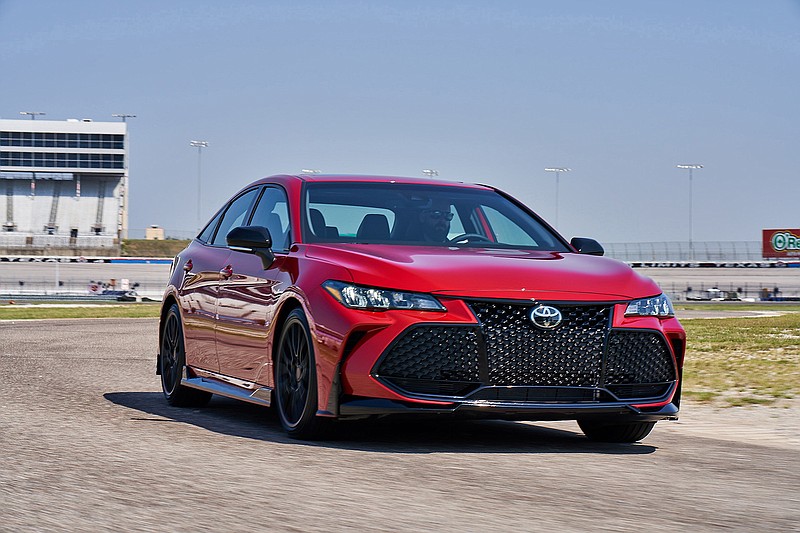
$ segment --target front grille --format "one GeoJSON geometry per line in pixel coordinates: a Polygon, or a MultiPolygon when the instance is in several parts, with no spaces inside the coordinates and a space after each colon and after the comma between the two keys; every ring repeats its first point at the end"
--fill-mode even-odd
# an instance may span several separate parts
{"type": "Polygon", "coordinates": [[[676,378],[672,357],[663,337],[655,332],[645,331],[620,330],[611,332],[608,340],[607,359],[605,377],[605,384],[610,385],[637,383],[657,383],[671,381],[676,378]],[[647,358],[641,355],[647,353],[647,358]]]}
{"type": "Polygon", "coordinates": [[[480,301],[467,302],[479,321],[479,326],[420,325],[409,329],[389,347],[374,369],[374,376],[407,393],[415,394],[464,397],[472,393],[470,400],[563,402],[600,401],[612,399],[609,392],[621,399],[662,397],[677,377],[671,354],[662,335],[654,330],[610,330],[612,307],[607,305],[554,305],[562,312],[563,322],[552,330],[542,330],[533,325],[529,317],[533,304],[514,304],[480,301]]]}
{"type": "Polygon", "coordinates": [[[486,343],[490,382],[496,385],[589,386],[598,384],[602,367],[603,345],[610,319],[610,308],[606,306],[559,306],[563,319],[562,325],[552,330],[543,330],[535,327],[529,318],[530,306],[526,306],[481,302],[471,302],[470,306],[482,325],[486,343]]]}
{"type": "Polygon", "coordinates": [[[423,380],[436,380],[466,382],[479,382],[478,328],[470,327],[436,326],[425,326],[412,329],[396,341],[390,348],[390,356],[385,358],[380,368],[379,374],[385,376],[423,380]]]}
{"type": "Polygon", "coordinates": [[[471,382],[440,380],[419,379],[396,377],[392,377],[391,380],[394,385],[405,391],[412,391],[418,394],[446,396],[464,396],[480,386],[478,382],[471,382]]]}
{"type": "Polygon", "coordinates": [[[621,399],[641,398],[656,398],[664,395],[669,391],[670,383],[665,383],[661,384],[635,384],[609,385],[605,388],[621,399]]]}

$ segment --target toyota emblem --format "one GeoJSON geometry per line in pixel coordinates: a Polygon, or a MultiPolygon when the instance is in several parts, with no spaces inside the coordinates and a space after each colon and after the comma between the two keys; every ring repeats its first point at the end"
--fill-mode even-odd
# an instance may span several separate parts
{"type": "Polygon", "coordinates": [[[531,310],[530,317],[534,325],[542,329],[550,330],[556,327],[563,321],[562,313],[555,307],[544,305],[539,305],[531,310]]]}

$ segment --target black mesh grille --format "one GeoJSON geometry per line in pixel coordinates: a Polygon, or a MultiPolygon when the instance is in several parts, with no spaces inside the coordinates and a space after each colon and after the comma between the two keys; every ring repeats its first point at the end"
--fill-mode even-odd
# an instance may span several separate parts
{"type": "Polygon", "coordinates": [[[431,326],[425,326],[412,329],[400,338],[391,348],[388,357],[384,358],[377,374],[383,377],[409,378],[419,380],[438,380],[462,382],[478,382],[479,376],[478,329],[473,327],[431,326]]]}
{"type": "Polygon", "coordinates": [[[465,396],[480,386],[477,382],[448,381],[442,380],[428,380],[394,377],[392,377],[387,379],[397,387],[405,391],[420,394],[446,396],[465,396]]]}
{"type": "Polygon", "coordinates": [[[554,305],[562,312],[563,322],[557,327],[547,331],[534,326],[529,316],[534,304],[520,305],[480,301],[467,302],[480,322],[480,326],[421,325],[408,330],[389,348],[380,361],[374,375],[409,393],[449,396],[466,396],[480,387],[498,387],[494,390],[484,389],[474,392],[470,399],[485,399],[527,401],[566,401],[608,400],[606,389],[620,398],[657,398],[667,393],[676,376],[671,354],[662,335],[653,331],[610,330],[611,306],[595,305],[554,305]],[[591,389],[575,390],[568,387],[587,387],[591,389]],[[500,389],[511,386],[524,388],[500,389]]]}
{"type": "Polygon", "coordinates": [[[675,371],[671,355],[662,336],[653,332],[640,332],[639,331],[612,331],[608,340],[607,359],[605,377],[605,384],[610,385],[639,383],[643,384],[662,383],[675,380],[675,371]]]}
{"type": "Polygon", "coordinates": [[[598,385],[602,368],[603,345],[609,322],[610,308],[606,306],[559,306],[563,319],[562,324],[553,330],[542,330],[533,325],[529,317],[532,306],[527,306],[480,302],[471,302],[470,306],[482,324],[486,342],[490,383],[497,385],[584,386],[598,385]]]}
{"type": "Polygon", "coordinates": [[[641,398],[653,398],[662,396],[669,391],[670,384],[625,384],[621,385],[612,385],[605,387],[611,392],[621,399],[641,398]]]}
{"type": "Polygon", "coordinates": [[[481,400],[515,402],[560,402],[567,403],[584,402],[596,400],[595,389],[587,388],[563,387],[487,387],[479,390],[469,396],[470,400],[481,400]]]}

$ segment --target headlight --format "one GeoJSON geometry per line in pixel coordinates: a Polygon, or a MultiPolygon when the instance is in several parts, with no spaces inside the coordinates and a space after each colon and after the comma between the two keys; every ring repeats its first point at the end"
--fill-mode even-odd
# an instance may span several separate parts
{"type": "Polygon", "coordinates": [[[664,293],[655,297],[636,300],[629,303],[624,316],[645,316],[672,317],[675,315],[673,307],[670,300],[664,293]]]}
{"type": "Polygon", "coordinates": [[[376,288],[359,286],[337,281],[328,280],[321,285],[338,301],[346,307],[355,309],[376,310],[400,309],[409,310],[440,311],[447,310],[432,296],[424,294],[376,288]]]}

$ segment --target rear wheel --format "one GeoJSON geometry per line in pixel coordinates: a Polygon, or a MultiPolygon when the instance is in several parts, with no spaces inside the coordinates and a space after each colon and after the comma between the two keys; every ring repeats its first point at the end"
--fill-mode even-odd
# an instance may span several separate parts
{"type": "Polygon", "coordinates": [[[313,439],[322,436],[324,427],[328,421],[316,415],[317,407],[317,378],[314,354],[307,320],[301,309],[294,309],[288,316],[283,326],[278,346],[276,361],[276,400],[278,415],[282,425],[289,435],[294,438],[313,439]]]}
{"type": "Polygon", "coordinates": [[[657,422],[639,422],[615,424],[613,423],[579,420],[578,423],[581,429],[589,440],[600,442],[625,443],[632,443],[644,439],[652,430],[657,422]]]}
{"type": "Polygon", "coordinates": [[[165,319],[162,334],[159,360],[162,388],[165,398],[170,405],[184,407],[197,407],[206,405],[213,394],[207,392],[183,386],[181,382],[185,360],[185,351],[182,327],[179,311],[177,304],[173,304],[170,308],[165,319]]]}

